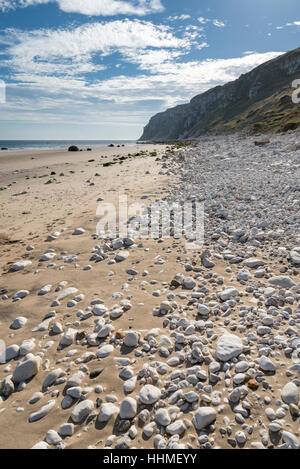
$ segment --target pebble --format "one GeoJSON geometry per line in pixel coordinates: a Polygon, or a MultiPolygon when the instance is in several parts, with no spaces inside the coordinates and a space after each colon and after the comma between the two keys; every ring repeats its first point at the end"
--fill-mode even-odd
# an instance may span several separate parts
{"type": "Polygon", "coordinates": [[[145,404],[149,405],[153,404],[159,400],[161,396],[161,390],[158,388],[152,385],[146,385],[144,386],[143,386],[139,393],[139,396],[142,403],[145,404]]]}
{"type": "Polygon", "coordinates": [[[72,419],[74,423],[81,423],[86,420],[86,419],[93,410],[94,408],[94,402],[90,400],[85,400],[76,405],[71,414],[71,419],[72,419]]]}
{"type": "Polygon", "coordinates": [[[215,409],[211,407],[204,407],[200,408],[196,411],[192,420],[196,430],[201,430],[213,423],[216,419],[217,415],[217,413],[215,409]]]}
{"type": "Polygon", "coordinates": [[[26,381],[30,379],[38,373],[41,366],[41,358],[37,356],[27,356],[15,369],[13,373],[12,380],[15,384],[18,384],[22,382],[26,381]]]}

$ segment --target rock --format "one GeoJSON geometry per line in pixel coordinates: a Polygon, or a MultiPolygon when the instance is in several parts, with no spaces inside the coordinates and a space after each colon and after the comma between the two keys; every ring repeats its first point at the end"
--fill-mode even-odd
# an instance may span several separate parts
{"type": "Polygon", "coordinates": [[[280,431],[281,429],[281,424],[278,422],[271,422],[269,425],[269,430],[272,432],[276,433],[280,431]]]}
{"type": "Polygon", "coordinates": [[[70,287],[65,289],[57,296],[56,301],[60,301],[67,297],[67,296],[74,295],[79,291],[77,289],[73,287],[70,287]]]}
{"type": "Polygon", "coordinates": [[[60,368],[58,368],[50,373],[46,378],[44,381],[42,386],[43,392],[47,391],[47,389],[55,383],[55,381],[65,374],[63,370],[60,368]]]}
{"type": "Polygon", "coordinates": [[[290,277],[286,276],[276,276],[269,279],[269,283],[271,283],[271,284],[281,288],[290,288],[294,286],[295,286],[295,284],[293,280],[290,277]]]}
{"type": "Polygon", "coordinates": [[[189,290],[193,290],[195,288],[196,284],[195,280],[191,277],[184,277],[182,281],[182,287],[185,289],[189,290]]]}
{"type": "Polygon", "coordinates": [[[259,367],[264,371],[272,372],[276,370],[276,366],[274,364],[270,359],[265,356],[261,356],[259,360],[259,367]]]}
{"type": "Polygon", "coordinates": [[[23,299],[24,298],[30,294],[30,292],[26,290],[21,290],[19,291],[13,295],[12,299],[14,300],[12,301],[15,301],[19,299],[23,299]]]}
{"type": "Polygon", "coordinates": [[[21,344],[19,351],[20,356],[24,356],[33,351],[36,346],[35,341],[35,339],[25,339],[21,344]]]}
{"type": "Polygon", "coordinates": [[[62,325],[58,322],[54,322],[56,323],[52,324],[51,328],[51,332],[56,335],[59,334],[63,333],[63,329],[62,325]]]}
{"type": "Polygon", "coordinates": [[[153,433],[154,433],[155,427],[156,426],[155,422],[152,422],[148,424],[143,428],[143,431],[144,435],[148,438],[152,437],[153,433]]]}
{"type": "Polygon", "coordinates": [[[17,317],[13,322],[10,327],[11,329],[16,330],[20,329],[24,326],[25,326],[27,322],[27,318],[23,317],[17,317]]]}
{"type": "Polygon", "coordinates": [[[251,279],[251,275],[249,271],[245,269],[241,270],[237,273],[237,279],[240,281],[247,281],[251,279]]]}
{"type": "Polygon", "coordinates": [[[290,253],[290,258],[293,264],[298,265],[296,266],[300,265],[300,247],[295,247],[290,253]]]}
{"type": "Polygon", "coordinates": [[[215,267],[215,263],[213,262],[209,259],[211,255],[210,251],[209,250],[205,250],[201,255],[200,259],[202,264],[205,268],[210,269],[214,267],[215,267]]]}
{"type": "Polygon", "coordinates": [[[94,405],[93,401],[89,400],[85,400],[76,405],[71,414],[71,419],[72,419],[74,423],[81,423],[86,420],[86,419],[89,415],[94,409],[94,405]]]}
{"type": "Polygon", "coordinates": [[[72,436],[74,433],[74,428],[75,430],[74,424],[70,423],[66,423],[64,424],[63,424],[59,427],[58,434],[62,437],[72,436]]]}
{"type": "Polygon", "coordinates": [[[168,433],[172,435],[180,435],[184,433],[186,429],[184,424],[182,420],[177,420],[166,427],[167,434],[168,433]]]}
{"type": "Polygon", "coordinates": [[[229,287],[231,288],[227,288],[221,292],[220,292],[218,296],[219,296],[221,300],[225,302],[234,297],[238,295],[239,292],[238,291],[235,287],[229,287]]]}
{"type": "Polygon", "coordinates": [[[115,261],[119,263],[125,261],[129,256],[129,252],[127,251],[121,251],[117,253],[115,257],[115,261]]]}
{"type": "Polygon", "coordinates": [[[134,371],[132,367],[128,366],[123,368],[122,369],[120,373],[119,372],[119,377],[124,380],[126,380],[131,379],[134,375],[134,371]]]}
{"type": "Polygon", "coordinates": [[[300,446],[298,438],[293,434],[287,431],[283,431],[282,433],[282,437],[283,441],[287,444],[293,449],[299,449],[300,446]]]}
{"type": "Polygon", "coordinates": [[[235,433],[235,438],[238,443],[242,445],[242,444],[246,443],[247,439],[244,433],[245,432],[239,431],[235,433]]]}
{"type": "Polygon", "coordinates": [[[48,331],[50,324],[53,320],[53,317],[50,317],[41,322],[38,326],[33,329],[32,328],[32,332],[41,332],[48,331]]]}
{"type": "Polygon", "coordinates": [[[60,345],[63,346],[68,346],[72,344],[73,344],[74,341],[77,333],[77,330],[70,328],[63,334],[63,335],[60,341],[60,345]]]}
{"type": "Polygon", "coordinates": [[[149,405],[153,404],[159,400],[161,396],[161,392],[160,389],[152,385],[145,385],[140,391],[139,395],[142,403],[145,404],[149,405]]]}
{"type": "Polygon", "coordinates": [[[55,405],[56,401],[54,400],[50,400],[47,405],[43,406],[40,410],[30,415],[29,420],[30,423],[38,421],[45,417],[47,415],[48,415],[51,410],[55,405]]]}
{"type": "Polygon", "coordinates": [[[20,261],[13,264],[10,270],[13,272],[16,272],[22,270],[26,267],[32,264],[32,262],[28,260],[22,260],[24,261],[20,261]]]}
{"type": "Polygon", "coordinates": [[[81,235],[85,233],[85,230],[82,228],[76,228],[72,234],[72,235],[76,235],[75,236],[81,235]]]}
{"type": "Polygon", "coordinates": [[[137,412],[137,404],[136,400],[130,397],[126,397],[121,403],[120,408],[120,418],[123,419],[131,419],[135,417],[137,412]]]}
{"type": "Polygon", "coordinates": [[[79,387],[72,387],[67,389],[67,395],[70,395],[73,399],[77,400],[78,399],[82,396],[82,388],[78,386],[79,387]]]}
{"type": "Polygon", "coordinates": [[[36,403],[43,398],[44,394],[41,392],[37,392],[33,394],[33,395],[28,402],[29,402],[30,405],[32,405],[36,403]]]}
{"type": "Polygon", "coordinates": [[[259,387],[259,383],[254,379],[250,379],[247,384],[247,385],[249,388],[249,389],[253,390],[257,390],[259,387]]]}
{"type": "Polygon", "coordinates": [[[53,260],[56,255],[54,252],[47,252],[43,254],[40,259],[41,262],[45,262],[53,260]]]}
{"type": "Polygon", "coordinates": [[[2,381],[0,393],[1,394],[6,398],[10,396],[14,391],[14,384],[11,378],[12,378],[12,375],[5,377],[3,381],[2,381]]]}
{"type": "Polygon", "coordinates": [[[129,393],[133,392],[136,386],[137,381],[137,377],[135,376],[130,379],[126,380],[126,381],[123,386],[124,392],[125,393],[129,393]]]}
{"type": "Polygon", "coordinates": [[[216,346],[216,354],[218,359],[224,362],[228,361],[237,356],[241,354],[243,350],[243,345],[242,341],[239,337],[232,334],[224,333],[218,340],[216,346]]]}
{"type": "Polygon", "coordinates": [[[50,292],[52,288],[52,285],[47,285],[42,288],[41,289],[38,293],[39,296],[43,296],[50,292]]]}
{"type": "Polygon", "coordinates": [[[286,384],[282,390],[281,395],[282,400],[287,404],[298,404],[299,400],[299,388],[292,382],[290,382],[286,384]]]}
{"type": "Polygon", "coordinates": [[[49,430],[46,434],[45,439],[48,444],[51,445],[55,446],[59,444],[62,440],[62,439],[57,432],[53,430],[49,430]]]}
{"type": "Polygon", "coordinates": [[[198,305],[197,309],[200,316],[206,316],[210,313],[210,309],[206,306],[202,304],[198,304],[198,305]]]}
{"type": "Polygon", "coordinates": [[[250,258],[246,260],[245,263],[246,266],[253,269],[258,267],[266,265],[265,264],[265,262],[263,260],[255,258],[250,258]]]}
{"type": "Polygon", "coordinates": [[[127,332],[124,339],[124,344],[128,347],[135,347],[138,345],[139,341],[139,335],[137,332],[129,331],[131,332],[127,332]]]}
{"type": "Polygon", "coordinates": [[[105,314],[107,312],[107,308],[103,305],[95,305],[93,309],[93,313],[97,316],[101,316],[105,314]]]}
{"type": "Polygon", "coordinates": [[[114,350],[114,347],[112,345],[108,344],[107,344],[100,347],[97,352],[97,357],[100,358],[105,358],[109,356],[114,350]]]}
{"type": "Polygon", "coordinates": [[[17,357],[19,354],[20,347],[16,344],[14,344],[6,348],[5,357],[6,362],[7,362],[17,357]]]}
{"type": "Polygon", "coordinates": [[[105,403],[101,405],[100,412],[98,416],[98,422],[103,423],[108,422],[112,416],[117,414],[119,413],[119,409],[118,407],[111,403],[105,403]]]}
{"type": "Polygon", "coordinates": [[[37,443],[30,449],[35,450],[45,450],[49,449],[49,445],[44,441],[41,441],[37,443]]]}
{"type": "Polygon", "coordinates": [[[27,359],[26,359],[18,365],[17,366],[13,374],[12,381],[16,384],[26,381],[30,379],[37,374],[41,366],[41,358],[38,356],[32,356],[31,358],[27,359]]]}
{"type": "Polygon", "coordinates": [[[69,379],[67,383],[67,387],[72,387],[79,386],[85,375],[84,374],[82,371],[78,371],[72,375],[69,379]]]}
{"type": "Polygon", "coordinates": [[[63,399],[61,403],[61,407],[64,411],[65,410],[71,407],[75,402],[73,398],[71,396],[67,395],[63,398],[63,399]]]}
{"type": "Polygon", "coordinates": [[[201,430],[211,424],[216,420],[217,414],[216,410],[214,408],[210,407],[201,407],[196,411],[192,420],[196,430],[201,430]]]}
{"type": "Polygon", "coordinates": [[[79,150],[79,148],[77,146],[73,145],[69,147],[68,150],[70,152],[78,152],[79,150]]]}
{"type": "Polygon", "coordinates": [[[170,417],[167,409],[161,408],[162,409],[158,409],[155,413],[155,419],[158,425],[167,426],[171,423],[171,419],[170,417]]]}

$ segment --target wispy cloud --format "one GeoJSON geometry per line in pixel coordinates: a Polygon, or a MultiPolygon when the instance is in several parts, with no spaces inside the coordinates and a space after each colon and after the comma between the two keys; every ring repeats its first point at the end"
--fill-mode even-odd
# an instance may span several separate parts
{"type": "Polygon", "coordinates": [[[281,30],[285,28],[286,27],[300,27],[300,21],[294,21],[292,22],[286,23],[285,25],[279,26],[276,27],[277,30],[281,30]]]}
{"type": "Polygon", "coordinates": [[[221,28],[225,27],[225,23],[216,19],[212,21],[213,25],[219,28],[221,28]]]}
{"type": "Polygon", "coordinates": [[[163,12],[164,8],[160,0],[81,0],[0,0],[0,10],[4,12],[18,8],[22,8],[50,3],[56,3],[62,11],[69,13],[77,13],[85,15],[96,16],[132,15],[141,16],[151,13],[163,12]]]}
{"type": "Polygon", "coordinates": [[[226,26],[225,22],[222,21],[217,19],[211,19],[202,17],[198,17],[197,19],[200,24],[204,25],[208,23],[212,23],[215,26],[219,28],[222,28],[226,26]]]}

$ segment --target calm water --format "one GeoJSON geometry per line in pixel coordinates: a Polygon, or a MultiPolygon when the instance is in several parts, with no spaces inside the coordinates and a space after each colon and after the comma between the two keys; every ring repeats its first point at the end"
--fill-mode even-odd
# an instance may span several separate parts
{"type": "Polygon", "coordinates": [[[71,140],[73,141],[65,140],[0,140],[0,152],[4,153],[1,148],[8,148],[8,151],[35,150],[58,150],[62,149],[66,150],[72,145],[76,145],[81,149],[94,148],[106,146],[110,144],[131,146],[136,144],[136,141],[128,140],[119,141],[117,140],[71,140]]]}

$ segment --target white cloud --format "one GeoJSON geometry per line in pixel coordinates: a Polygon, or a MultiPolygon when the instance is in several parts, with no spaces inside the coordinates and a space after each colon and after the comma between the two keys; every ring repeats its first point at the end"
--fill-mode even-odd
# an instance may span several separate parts
{"type": "Polygon", "coordinates": [[[6,30],[0,38],[0,42],[6,46],[5,54],[9,54],[10,59],[1,62],[9,67],[16,75],[16,79],[21,80],[21,76],[30,74],[77,75],[89,72],[93,72],[103,69],[103,65],[99,64],[100,58],[118,51],[125,56],[129,51],[151,48],[159,48],[188,49],[191,41],[186,37],[180,38],[175,37],[168,27],[163,25],[156,26],[149,22],[134,20],[120,20],[106,23],[97,23],[87,24],[71,30],[47,30],[23,31],[11,29],[6,30]],[[96,64],[94,58],[99,58],[96,64]]]}
{"type": "MultiPolygon", "coordinates": [[[[237,78],[243,73],[245,73],[264,62],[278,56],[280,52],[271,52],[262,54],[254,53],[242,57],[226,59],[212,59],[199,62],[195,61],[176,62],[176,55],[156,51],[140,53],[132,56],[128,53],[127,60],[137,64],[148,74],[137,75],[133,77],[122,75],[89,83],[85,79],[66,77],[59,77],[24,74],[19,76],[21,83],[15,86],[15,92],[22,94],[23,89],[36,93],[39,89],[44,99],[48,96],[53,96],[54,101],[56,93],[63,99],[72,99],[75,103],[82,104],[82,113],[87,113],[86,106],[90,102],[94,103],[109,102],[122,107],[130,106],[149,101],[156,101],[160,104],[149,112],[149,117],[155,112],[170,106],[187,101],[196,94],[201,93],[215,86],[224,84],[237,78]]],[[[57,118],[60,119],[61,108],[57,108],[57,118]]],[[[19,118],[24,110],[21,109],[19,118]]],[[[99,111],[103,112],[100,106],[99,111]]]]}
{"type": "Polygon", "coordinates": [[[23,31],[12,29],[5,30],[0,38],[3,48],[3,65],[9,67],[11,84],[8,84],[8,99],[6,104],[0,107],[1,120],[40,122],[89,123],[105,125],[113,122],[116,127],[128,124],[136,127],[140,133],[142,127],[153,114],[171,106],[185,102],[197,94],[235,79],[260,64],[279,55],[279,51],[264,54],[248,51],[247,55],[238,58],[201,60],[189,59],[189,54],[192,47],[200,49],[209,45],[202,38],[199,42],[201,27],[190,26],[172,29],[165,25],[155,25],[149,22],[137,20],[126,20],[90,23],[73,29],[23,31]],[[115,75],[107,78],[107,74],[101,73],[107,63],[108,67],[114,65],[113,71],[115,75]],[[128,62],[133,65],[130,76],[126,76],[123,70],[128,66],[128,62]],[[119,54],[112,61],[105,58],[113,54],[119,54]]]}
{"type": "Polygon", "coordinates": [[[211,23],[215,26],[219,28],[222,28],[226,26],[224,22],[220,20],[216,19],[211,19],[202,17],[198,17],[197,19],[199,23],[203,24],[211,23]]]}
{"type": "Polygon", "coordinates": [[[180,14],[182,15],[170,16],[169,15],[168,20],[171,21],[176,21],[180,20],[183,21],[191,18],[191,16],[187,14],[180,14]]]}
{"type": "Polygon", "coordinates": [[[291,23],[288,23],[284,26],[300,26],[300,21],[295,21],[291,23]]]}
{"type": "Polygon", "coordinates": [[[300,25],[300,21],[294,21],[292,22],[286,23],[285,25],[281,26],[277,26],[276,28],[277,30],[281,30],[285,28],[286,27],[296,27],[294,26],[299,27],[300,25]]]}
{"type": "Polygon", "coordinates": [[[225,27],[225,23],[216,19],[212,21],[214,26],[221,28],[225,27]]]}
{"type": "Polygon", "coordinates": [[[68,13],[79,13],[85,15],[95,16],[132,15],[142,16],[150,13],[161,12],[164,10],[161,0],[85,0],[11,0],[0,0],[0,10],[3,12],[20,7],[21,8],[49,3],[57,3],[61,10],[68,13]]]}
{"type": "Polygon", "coordinates": [[[198,17],[197,19],[199,23],[200,22],[201,24],[205,24],[211,20],[207,19],[206,19],[202,17],[198,17]]]}

